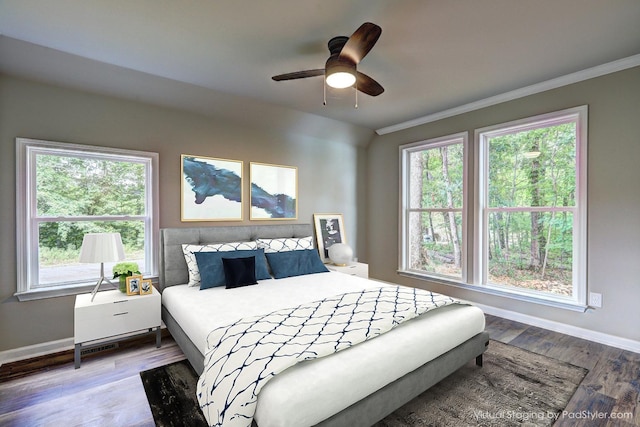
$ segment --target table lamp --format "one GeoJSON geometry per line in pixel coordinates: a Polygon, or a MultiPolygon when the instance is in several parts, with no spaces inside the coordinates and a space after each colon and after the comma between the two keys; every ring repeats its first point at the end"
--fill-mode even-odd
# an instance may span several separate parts
{"type": "Polygon", "coordinates": [[[348,245],[344,243],[335,243],[328,248],[328,252],[329,258],[335,265],[340,266],[345,266],[349,264],[352,260],[353,256],[353,252],[352,248],[348,245]]]}
{"type": "Polygon", "coordinates": [[[100,278],[92,292],[91,302],[102,283],[106,282],[114,286],[112,282],[105,278],[104,273],[104,262],[119,261],[125,259],[124,249],[122,243],[120,233],[89,233],[84,235],[79,261],[82,263],[95,263],[99,262],[101,266],[100,274],[100,278]]]}

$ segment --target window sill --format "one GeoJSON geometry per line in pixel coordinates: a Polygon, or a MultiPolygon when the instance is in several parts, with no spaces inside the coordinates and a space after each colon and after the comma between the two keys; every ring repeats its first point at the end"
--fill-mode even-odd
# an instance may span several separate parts
{"type": "MultiPolygon", "coordinates": [[[[59,297],[68,296],[81,294],[91,292],[95,286],[95,282],[93,285],[85,285],[62,288],[45,288],[23,292],[19,292],[14,294],[20,302],[59,297]]],[[[110,287],[107,285],[102,285],[100,290],[105,290],[110,287]]]]}
{"type": "Polygon", "coordinates": [[[500,288],[492,286],[484,286],[470,285],[462,282],[458,282],[415,272],[414,271],[398,270],[397,273],[402,276],[436,283],[490,295],[552,307],[567,310],[581,312],[585,312],[590,307],[568,300],[554,300],[536,296],[524,292],[510,291],[500,288]]]}
{"type": "MultiPolygon", "coordinates": [[[[73,296],[92,292],[95,286],[95,282],[92,284],[84,284],[62,288],[61,287],[45,288],[23,292],[18,292],[13,295],[21,302],[68,296],[73,296]]],[[[107,284],[102,284],[99,291],[102,291],[117,288],[117,286],[113,287],[107,284]]],[[[156,275],[151,277],[145,277],[152,279],[152,283],[157,287],[158,279],[156,275]]],[[[116,286],[118,282],[114,282],[116,286]]]]}

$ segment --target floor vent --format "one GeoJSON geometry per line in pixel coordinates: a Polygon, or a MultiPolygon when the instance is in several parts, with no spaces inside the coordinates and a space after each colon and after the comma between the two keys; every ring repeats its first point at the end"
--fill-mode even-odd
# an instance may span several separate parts
{"type": "Polygon", "coordinates": [[[118,343],[110,343],[112,344],[101,345],[103,346],[98,346],[81,350],[81,354],[82,356],[95,353],[114,349],[118,348],[118,343]]]}

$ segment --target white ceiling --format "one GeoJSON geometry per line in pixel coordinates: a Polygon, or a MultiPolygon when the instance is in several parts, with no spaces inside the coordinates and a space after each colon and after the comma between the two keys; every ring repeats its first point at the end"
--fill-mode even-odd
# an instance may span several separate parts
{"type": "Polygon", "coordinates": [[[383,128],[620,59],[640,54],[640,0],[266,0],[0,0],[0,71],[193,110],[211,114],[217,108],[232,108],[235,95],[258,102],[332,118],[371,129],[383,128]],[[276,74],[323,67],[328,54],[326,42],[335,35],[350,35],[366,20],[383,27],[379,42],[357,68],[377,80],[386,90],[380,97],[358,96],[359,109],[354,109],[354,90],[328,93],[328,106],[323,106],[323,81],[320,77],[275,83],[270,77],[276,74]]]}

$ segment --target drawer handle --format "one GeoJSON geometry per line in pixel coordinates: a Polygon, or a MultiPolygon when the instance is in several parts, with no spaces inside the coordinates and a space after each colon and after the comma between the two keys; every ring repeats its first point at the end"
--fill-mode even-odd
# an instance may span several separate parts
{"type": "Polygon", "coordinates": [[[129,313],[127,312],[123,312],[121,313],[116,313],[112,316],[117,316],[126,315],[129,313]]]}
{"type": "Polygon", "coordinates": [[[114,301],[113,303],[115,304],[120,303],[125,303],[129,301],[127,300],[122,300],[118,301],[114,301]]]}

